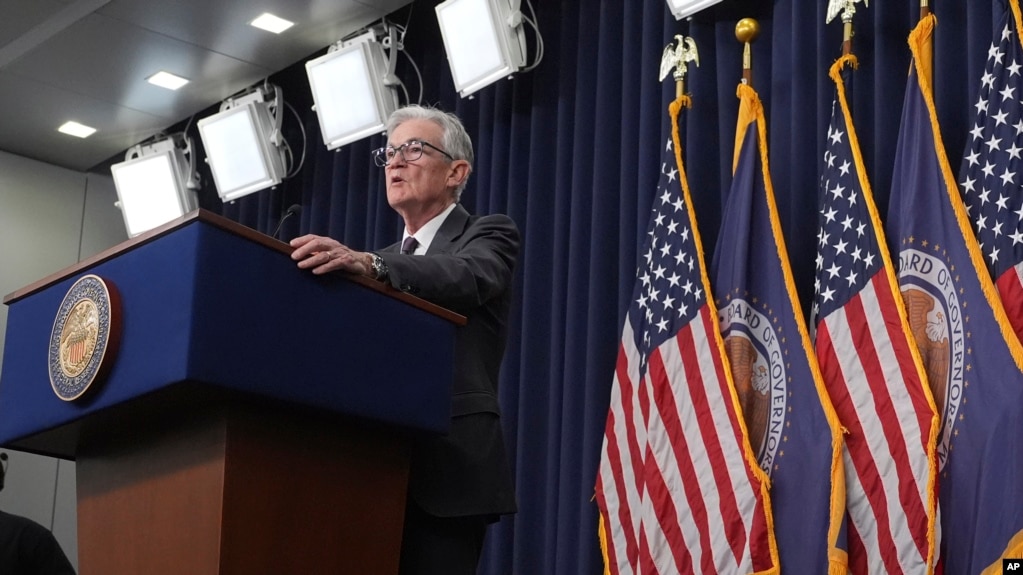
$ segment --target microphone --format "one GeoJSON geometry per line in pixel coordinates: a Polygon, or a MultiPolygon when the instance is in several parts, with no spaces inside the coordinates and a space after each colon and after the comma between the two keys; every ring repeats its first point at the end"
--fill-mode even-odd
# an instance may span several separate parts
{"type": "Polygon", "coordinates": [[[293,204],[284,213],[271,236],[276,239],[279,232],[284,222],[290,217],[301,212],[302,208],[301,204],[293,204]]]}

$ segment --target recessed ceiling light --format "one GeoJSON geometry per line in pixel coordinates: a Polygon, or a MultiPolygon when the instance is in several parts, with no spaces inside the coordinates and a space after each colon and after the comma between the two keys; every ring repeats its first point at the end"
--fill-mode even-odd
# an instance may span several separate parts
{"type": "Polygon", "coordinates": [[[190,80],[165,71],[161,71],[145,79],[151,84],[171,90],[177,90],[189,82],[190,80]]]}
{"type": "Polygon", "coordinates": [[[79,123],[74,121],[68,121],[59,127],[58,131],[63,133],[81,138],[86,138],[96,132],[96,129],[79,123]]]}
{"type": "Polygon", "coordinates": [[[277,34],[282,32],[294,25],[293,22],[286,20],[269,13],[264,13],[250,23],[252,26],[277,34]]]}

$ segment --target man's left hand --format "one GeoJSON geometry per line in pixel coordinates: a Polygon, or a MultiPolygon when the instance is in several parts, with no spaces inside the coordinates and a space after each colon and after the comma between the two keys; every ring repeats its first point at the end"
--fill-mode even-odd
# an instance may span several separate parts
{"type": "Polygon", "coordinates": [[[331,238],[309,234],[291,240],[290,245],[295,248],[291,255],[292,259],[298,262],[298,267],[302,269],[311,269],[314,274],[319,275],[338,270],[344,272],[372,277],[372,256],[368,253],[355,251],[331,238]]]}

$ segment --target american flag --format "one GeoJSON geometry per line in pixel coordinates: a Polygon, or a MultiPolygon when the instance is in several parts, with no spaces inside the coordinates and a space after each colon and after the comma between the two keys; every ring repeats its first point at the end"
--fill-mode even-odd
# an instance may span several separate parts
{"type": "Polygon", "coordinates": [[[733,179],[727,194],[718,241],[711,265],[714,294],[734,382],[753,451],[762,470],[769,474],[773,524],[779,550],[780,563],[785,573],[826,573],[845,568],[838,551],[844,507],[841,444],[838,420],[825,391],[794,283],[768,169],[767,130],[762,104],[754,88],[742,83],[737,90],[740,100],[733,179]]]}
{"type": "MultiPolygon", "coordinates": [[[[607,570],[613,574],[726,573],[778,573],[766,485],[749,452],[723,353],[723,347],[714,310],[708,304],[709,292],[699,236],[680,159],[676,153],[677,129],[666,143],[658,187],[633,296],[623,329],[596,487],[607,570]]],[[[682,100],[672,105],[673,128],[682,100]]]]}
{"type": "Polygon", "coordinates": [[[914,340],[923,359],[941,425],[937,449],[941,536],[938,568],[949,574],[998,573],[1003,559],[1023,556],[1023,437],[1023,347],[1013,332],[988,273],[945,152],[937,122],[930,82],[933,73],[928,56],[921,57],[931,46],[935,17],[923,18],[909,38],[914,63],[908,78],[893,174],[887,226],[889,244],[899,260],[899,282],[914,340]]]}
{"type": "Polygon", "coordinates": [[[845,464],[849,571],[854,574],[881,573],[929,574],[935,546],[934,519],[936,502],[934,489],[935,459],[932,431],[936,431],[937,417],[926,384],[926,374],[911,341],[893,265],[886,251],[878,247],[886,244],[872,192],[868,183],[844,91],[842,67],[855,65],[855,57],[845,56],[830,70],[837,90],[828,132],[819,191],[818,243],[814,306],[817,331],[815,345],[826,388],[846,433],[843,454],[845,464]]]}
{"type": "MultiPolygon", "coordinates": [[[[1016,19],[1006,11],[1001,20],[990,48],[977,102],[974,107],[976,112],[967,149],[960,170],[961,191],[988,269],[996,284],[1010,321],[1018,337],[1023,337],[1023,229],[1021,222],[1023,214],[1023,130],[1023,48],[1016,19]]],[[[1018,2],[1013,0],[1013,12],[1019,16],[1018,2]]]]}

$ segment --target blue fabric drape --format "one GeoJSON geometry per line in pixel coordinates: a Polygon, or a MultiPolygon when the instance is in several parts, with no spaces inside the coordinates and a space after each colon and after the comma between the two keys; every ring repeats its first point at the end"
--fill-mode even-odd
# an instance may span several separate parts
{"type": "MultiPolygon", "coordinates": [[[[695,106],[686,115],[684,156],[706,251],[713,252],[721,217],[723,191],[729,188],[743,50],[733,34],[739,18],[756,17],[762,32],[753,46],[754,83],[765,105],[772,175],[797,287],[805,306],[813,294],[817,184],[833,90],[826,71],[841,52],[841,23],[824,24],[825,0],[725,1],[683,22],[674,21],[663,0],[533,0],[547,52],[539,68],[483,89],[472,99],[460,99],[454,90],[431,1],[419,1],[393,15],[393,21],[409,24],[404,46],[423,72],[423,102],[459,114],[474,140],[478,161],[462,202],[471,212],[507,212],[518,224],[524,237],[500,394],[521,511],[492,528],[488,538],[481,574],[596,574],[602,567],[592,495],[618,344],[658,175],[663,118],[675,87],[656,81],[661,53],[674,34],[693,35],[699,46],[701,66],[692,68],[688,84],[695,106]]],[[[328,234],[358,249],[380,248],[400,238],[400,221],[386,204],[381,170],[374,167],[368,153],[386,141],[377,135],[328,153],[322,145],[301,63],[273,77],[297,111],[285,119],[285,131],[298,157],[302,146],[297,117],[306,128],[307,153],[303,169],[282,185],[224,206],[204,192],[204,206],[262,231],[271,232],[287,205],[302,203],[302,215],[283,224],[283,239],[306,233],[328,234]]],[[[906,39],[920,12],[911,2],[874,2],[857,12],[854,48],[860,63],[851,104],[878,207],[887,207],[898,124],[910,57],[906,39]]],[[[998,3],[938,2],[935,56],[937,106],[949,154],[956,165],[966,140],[971,106],[976,99],[998,3]]],[[[403,59],[397,71],[416,95],[415,76],[403,59]]],[[[526,30],[532,56],[534,35],[526,30]]]]}

